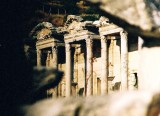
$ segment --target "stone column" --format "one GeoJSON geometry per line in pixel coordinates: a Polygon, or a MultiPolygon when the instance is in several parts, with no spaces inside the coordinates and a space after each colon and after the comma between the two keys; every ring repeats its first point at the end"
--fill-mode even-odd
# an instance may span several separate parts
{"type": "Polygon", "coordinates": [[[49,58],[49,67],[53,67],[54,66],[53,63],[52,58],[53,60],[52,56],[52,53],[50,51],[49,58]]]}
{"type": "Polygon", "coordinates": [[[59,47],[55,46],[53,47],[52,48],[52,53],[53,63],[53,67],[57,69],[58,69],[58,48],[59,47]]]}
{"type": "Polygon", "coordinates": [[[127,90],[128,86],[127,88],[128,85],[128,81],[127,83],[128,79],[128,43],[127,34],[128,36],[127,32],[123,31],[120,32],[121,40],[121,90],[123,91],[127,90]]]}
{"type": "Polygon", "coordinates": [[[66,80],[66,97],[72,96],[71,95],[71,80],[72,76],[71,63],[71,47],[69,43],[67,43],[65,44],[66,50],[66,76],[65,74],[66,80]]]}
{"type": "Polygon", "coordinates": [[[107,60],[108,62],[107,57],[107,40],[105,36],[102,36],[101,39],[101,59],[102,65],[101,63],[102,68],[101,71],[102,69],[101,78],[101,93],[102,95],[108,93],[108,81],[107,76],[108,78],[108,73],[107,60]]]}
{"type": "Polygon", "coordinates": [[[40,67],[41,65],[41,50],[39,49],[37,49],[37,67],[40,67]]]}
{"type": "MultiPolygon", "coordinates": [[[[53,61],[52,65],[53,63],[53,68],[58,69],[58,50],[57,46],[53,46],[55,47],[52,47],[52,63],[53,61]]],[[[54,88],[55,93],[55,97],[59,96],[58,95],[58,87],[59,85],[54,88]]]]}
{"type": "Polygon", "coordinates": [[[92,57],[93,59],[92,46],[93,40],[91,38],[87,38],[89,39],[86,39],[86,48],[87,52],[86,56],[87,54],[87,59],[86,63],[87,67],[86,72],[87,72],[86,81],[86,92],[87,96],[93,95],[93,66],[92,57]]]}

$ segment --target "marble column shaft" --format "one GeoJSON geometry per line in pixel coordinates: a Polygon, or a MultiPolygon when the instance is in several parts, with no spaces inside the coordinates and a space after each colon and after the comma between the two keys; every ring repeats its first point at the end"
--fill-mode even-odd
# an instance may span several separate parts
{"type": "Polygon", "coordinates": [[[37,67],[40,67],[41,65],[41,50],[39,49],[37,49],[37,67]]]}
{"type": "MultiPolygon", "coordinates": [[[[53,63],[53,68],[58,69],[58,50],[57,46],[53,46],[55,47],[52,47],[52,63],[53,61],[52,65],[53,63]]],[[[56,93],[55,97],[59,96],[58,95],[58,86],[54,88],[56,89],[54,89],[55,91],[55,95],[56,93]]]]}
{"type": "Polygon", "coordinates": [[[71,95],[71,80],[72,76],[71,65],[71,45],[68,43],[65,44],[66,50],[66,76],[65,74],[66,80],[66,97],[72,96],[71,95]]]}
{"type": "Polygon", "coordinates": [[[53,63],[53,67],[57,69],[58,69],[58,48],[59,47],[55,46],[53,47],[52,48],[52,53],[53,63]]]}
{"type": "Polygon", "coordinates": [[[108,78],[108,73],[107,60],[108,62],[107,57],[107,40],[105,36],[102,36],[101,39],[101,58],[102,62],[101,67],[102,65],[101,81],[101,93],[102,95],[107,93],[108,91],[108,81],[107,76],[108,78]]]}
{"type": "Polygon", "coordinates": [[[127,90],[128,86],[128,41],[127,34],[128,36],[127,32],[123,31],[120,32],[121,40],[121,90],[123,91],[127,90]]]}
{"type": "Polygon", "coordinates": [[[92,62],[93,55],[92,48],[93,44],[92,46],[93,42],[93,40],[89,38],[87,39],[86,40],[86,45],[87,55],[86,53],[87,57],[87,61],[86,62],[87,68],[86,72],[87,70],[86,83],[86,89],[87,93],[86,91],[87,96],[93,95],[93,60],[92,62]]]}

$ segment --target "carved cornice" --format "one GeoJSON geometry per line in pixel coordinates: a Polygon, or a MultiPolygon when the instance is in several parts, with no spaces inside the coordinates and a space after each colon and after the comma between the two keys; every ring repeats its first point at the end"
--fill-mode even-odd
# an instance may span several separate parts
{"type": "Polygon", "coordinates": [[[107,26],[105,27],[99,28],[99,32],[101,36],[106,35],[120,33],[123,29],[122,28],[115,25],[109,25],[111,26],[107,26]]]}
{"type": "Polygon", "coordinates": [[[54,28],[52,24],[48,22],[43,22],[41,23],[40,23],[32,29],[32,30],[29,34],[29,36],[35,39],[39,40],[43,39],[47,39],[51,37],[52,33],[51,29],[52,30],[54,28]]]}

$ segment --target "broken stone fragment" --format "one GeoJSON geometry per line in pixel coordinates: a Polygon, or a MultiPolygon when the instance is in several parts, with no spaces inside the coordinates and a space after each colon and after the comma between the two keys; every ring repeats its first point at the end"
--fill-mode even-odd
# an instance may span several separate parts
{"type": "Polygon", "coordinates": [[[103,16],[102,15],[98,21],[94,21],[93,24],[94,25],[98,27],[102,26],[100,27],[105,26],[106,26],[110,24],[111,23],[108,18],[107,18],[103,16]]]}
{"type": "Polygon", "coordinates": [[[67,21],[71,19],[75,19],[79,22],[83,20],[84,19],[80,16],[72,15],[68,15],[67,17],[67,21]]]}
{"type": "Polygon", "coordinates": [[[80,22],[84,19],[83,18],[79,16],[73,15],[68,15],[67,20],[65,24],[65,26],[66,26],[70,25],[73,21],[80,22]]]}

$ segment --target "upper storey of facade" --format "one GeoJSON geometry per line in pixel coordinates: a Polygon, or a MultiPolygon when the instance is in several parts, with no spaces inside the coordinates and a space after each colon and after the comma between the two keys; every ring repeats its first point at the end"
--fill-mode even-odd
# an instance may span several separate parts
{"type": "Polygon", "coordinates": [[[63,41],[70,42],[79,41],[79,40],[88,38],[90,36],[95,36],[91,38],[96,38],[96,39],[100,38],[98,36],[108,35],[112,35],[113,34],[118,33],[123,30],[121,27],[119,27],[111,22],[110,22],[108,18],[102,16],[99,20],[95,21],[84,21],[82,17],[74,15],[68,15],[67,20],[64,25],[63,27],[54,27],[51,23],[47,22],[43,22],[38,24],[38,25],[34,27],[30,33],[30,36],[35,39],[37,39],[37,43],[39,41],[46,41],[51,38],[54,38],[54,42],[55,41],[65,42],[63,41]]]}

